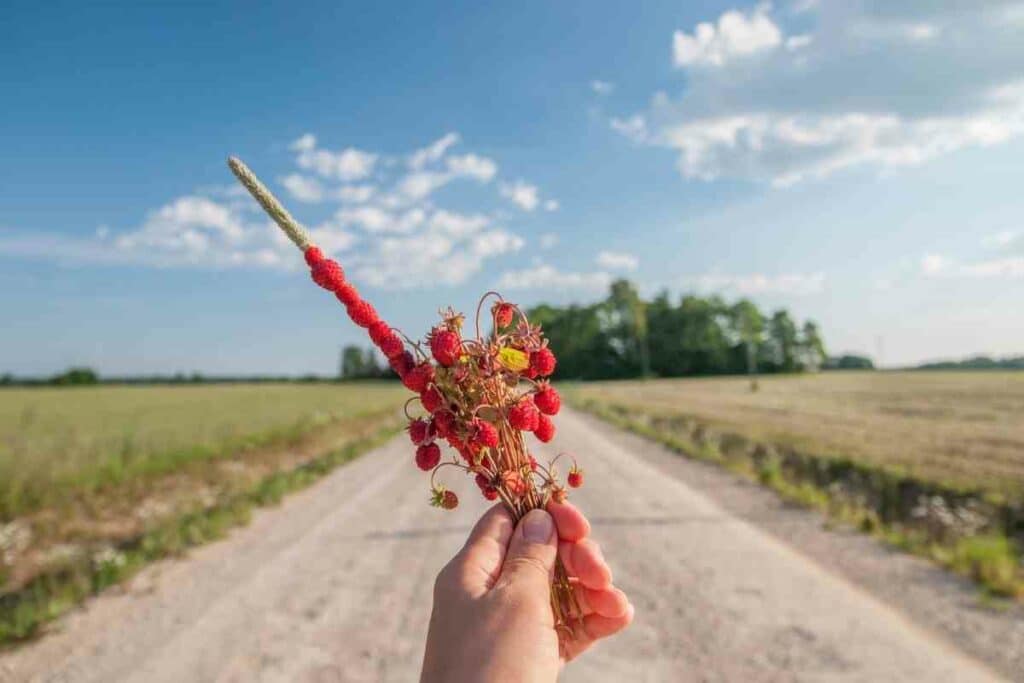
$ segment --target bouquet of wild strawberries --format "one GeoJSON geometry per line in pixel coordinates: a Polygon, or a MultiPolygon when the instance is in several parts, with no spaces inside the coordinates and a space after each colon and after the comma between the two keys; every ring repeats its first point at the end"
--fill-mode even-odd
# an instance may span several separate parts
{"type": "MultiPolygon", "coordinates": [[[[560,410],[560,396],[545,378],[552,374],[557,362],[538,326],[532,326],[522,311],[493,292],[486,293],[477,307],[474,338],[463,336],[464,317],[449,308],[422,344],[404,337],[380,318],[371,304],[346,280],[341,266],[310,242],[308,234],[239,159],[229,159],[231,170],[287,235],[303,251],[314,282],[335,294],[354,323],[365,329],[406,387],[417,394],[406,403],[409,435],[415,448],[415,465],[431,474],[432,505],[451,510],[459,504],[457,494],[434,481],[437,470],[448,465],[471,474],[486,500],[501,500],[516,521],[531,509],[545,506],[550,499],[561,503],[567,495],[557,478],[553,461],[545,467],[528,452],[524,434],[529,431],[542,442],[549,442],[556,432],[551,417],[560,410]],[[491,298],[495,299],[489,310],[491,330],[486,336],[480,333],[482,307],[491,298]],[[458,455],[443,462],[439,441],[447,442],[458,455]],[[409,417],[409,405],[418,400],[427,414],[422,417],[409,417]]],[[[565,568],[558,562],[551,592],[552,606],[559,629],[571,631],[572,615],[579,612],[565,568]]],[[[582,486],[583,474],[574,462],[566,478],[570,488],[582,486]]]]}

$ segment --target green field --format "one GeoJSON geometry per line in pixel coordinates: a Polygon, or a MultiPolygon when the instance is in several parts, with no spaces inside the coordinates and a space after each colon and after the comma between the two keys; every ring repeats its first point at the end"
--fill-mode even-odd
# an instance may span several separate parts
{"type": "Polygon", "coordinates": [[[191,463],[207,461],[248,448],[293,440],[344,417],[356,417],[398,407],[405,393],[397,384],[364,383],[360,384],[243,384],[231,385],[13,389],[0,391],[0,520],[4,521],[33,510],[134,479],[165,475],[191,463]]]}

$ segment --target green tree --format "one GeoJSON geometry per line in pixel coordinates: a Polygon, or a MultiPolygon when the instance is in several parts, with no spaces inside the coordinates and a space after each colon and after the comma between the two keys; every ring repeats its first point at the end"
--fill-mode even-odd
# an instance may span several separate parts
{"type": "Polygon", "coordinates": [[[768,326],[771,358],[777,370],[784,372],[794,372],[798,367],[797,360],[798,356],[799,342],[796,326],[785,309],[780,309],[773,313],[768,326]]]}

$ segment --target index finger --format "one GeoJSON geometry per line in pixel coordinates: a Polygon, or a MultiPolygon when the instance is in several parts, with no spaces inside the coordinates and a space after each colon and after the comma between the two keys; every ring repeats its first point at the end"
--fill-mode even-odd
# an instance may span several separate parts
{"type": "Polygon", "coordinates": [[[557,503],[552,501],[547,504],[547,510],[554,519],[560,540],[567,542],[576,542],[588,536],[591,530],[589,522],[580,510],[570,503],[557,503]]]}

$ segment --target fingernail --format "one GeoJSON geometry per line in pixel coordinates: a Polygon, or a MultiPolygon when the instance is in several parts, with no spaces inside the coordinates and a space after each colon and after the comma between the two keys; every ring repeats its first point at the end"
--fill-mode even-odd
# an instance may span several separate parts
{"type": "Polygon", "coordinates": [[[552,517],[546,512],[539,509],[534,509],[527,513],[523,520],[523,532],[524,538],[528,541],[536,543],[546,543],[550,538],[554,530],[552,517]]]}

